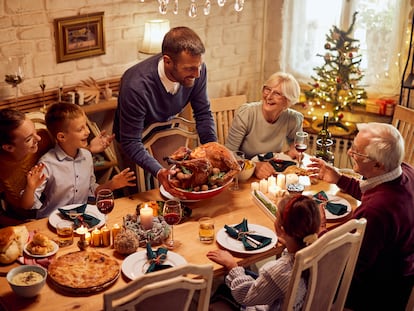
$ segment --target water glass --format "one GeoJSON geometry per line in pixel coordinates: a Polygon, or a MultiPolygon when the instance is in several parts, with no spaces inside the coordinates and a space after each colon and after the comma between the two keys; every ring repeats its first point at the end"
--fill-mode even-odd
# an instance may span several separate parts
{"type": "Polygon", "coordinates": [[[202,243],[211,244],[214,240],[215,233],[214,226],[214,221],[212,218],[208,217],[203,217],[199,219],[199,238],[202,243]]]}
{"type": "Polygon", "coordinates": [[[72,244],[73,244],[73,231],[74,223],[70,221],[64,220],[62,221],[61,221],[56,224],[56,228],[58,237],[58,243],[60,247],[68,246],[72,244]]]}

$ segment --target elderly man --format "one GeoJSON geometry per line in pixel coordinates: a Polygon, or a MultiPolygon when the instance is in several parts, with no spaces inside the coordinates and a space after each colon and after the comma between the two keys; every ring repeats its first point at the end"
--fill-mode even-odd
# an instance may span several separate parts
{"type": "Polygon", "coordinates": [[[346,306],[353,310],[404,310],[413,284],[414,276],[414,168],[407,164],[402,162],[404,155],[404,141],[398,130],[391,125],[382,123],[358,124],[358,133],[351,147],[348,151],[348,155],[352,158],[354,171],[362,175],[363,180],[357,180],[340,174],[337,170],[320,159],[312,158],[312,162],[309,166],[313,168],[320,179],[336,184],[345,192],[360,200],[361,204],[354,213],[355,218],[367,218],[367,227],[347,301],[346,306]]]}

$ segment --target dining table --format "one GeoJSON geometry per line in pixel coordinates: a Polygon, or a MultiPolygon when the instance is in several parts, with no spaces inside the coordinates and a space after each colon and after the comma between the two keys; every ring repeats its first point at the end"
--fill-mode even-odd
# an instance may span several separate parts
{"type": "MultiPolygon", "coordinates": [[[[251,182],[258,182],[257,178],[253,177],[245,182],[240,182],[240,191],[231,191],[227,188],[215,197],[194,202],[182,202],[192,211],[191,216],[183,222],[174,226],[174,240],[179,242],[178,248],[172,250],[183,257],[188,263],[197,264],[212,264],[215,277],[221,278],[226,274],[226,270],[220,265],[209,260],[206,255],[209,251],[223,247],[216,241],[210,244],[202,243],[199,239],[198,231],[199,227],[198,220],[202,217],[210,217],[214,219],[216,233],[226,225],[237,224],[246,218],[249,223],[265,227],[274,231],[274,219],[253,196],[251,182]]],[[[21,264],[17,261],[9,265],[0,265],[0,309],[13,310],[103,310],[103,294],[108,291],[124,287],[131,280],[122,273],[122,268],[118,278],[111,286],[100,291],[86,294],[78,294],[66,293],[56,289],[52,283],[48,281],[39,294],[33,298],[20,298],[11,289],[5,277],[9,270],[21,264]]],[[[116,198],[113,211],[109,214],[106,221],[109,228],[116,224],[122,225],[124,217],[128,214],[134,214],[138,205],[148,201],[159,200],[167,200],[161,194],[158,188],[152,190],[125,197],[116,198]]],[[[248,267],[263,260],[280,255],[284,248],[282,244],[278,243],[273,247],[262,252],[247,253],[249,252],[238,253],[232,252],[240,266],[248,267]]],[[[354,210],[358,205],[358,201],[346,194],[341,192],[338,186],[319,181],[306,188],[307,193],[311,194],[322,190],[329,194],[339,196],[347,200],[354,210]]],[[[48,218],[28,222],[24,224],[30,232],[41,232],[53,239],[57,238],[55,229],[50,225],[48,218]]],[[[89,246],[86,250],[92,250],[104,253],[116,259],[121,267],[126,256],[119,255],[112,246],[98,247],[89,246]]],[[[58,257],[71,252],[80,251],[77,242],[80,238],[75,235],[74,241],[72,245],[60,248],[54,256],[58,257]]],[[[348,219],[342,217],[340,220],[328,223],[328,229],[339,225],[348,219]]],[[[145,246],[140,246],[137,251],[143,251],[145,246]]]]}

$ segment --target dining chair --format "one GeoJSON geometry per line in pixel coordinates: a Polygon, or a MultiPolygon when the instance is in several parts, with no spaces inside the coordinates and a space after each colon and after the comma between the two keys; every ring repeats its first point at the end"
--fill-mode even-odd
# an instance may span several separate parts
{"type": "Polygon", "coordinates": [[[26,114],[26,117],[30,119],[34,124],[36,129],[46,129],[45,116],[45,115],[43,112],[39,111],[35,111],[31,112],[27,112],[26,114]]]}
{"type": "Polygon", "coordinates": [[[307,278],[307,291],[304,304],[302,308],[303,311],[343,310],[345,302],[352,278],[365,230],[366,224],[366,219],[362,218],[358,220],[353,219],[326,233],[312,244],[298,251],[295,255],[295,260],[291,278],[283,306],[283,310],[293,310],[294,303],[299,287],[300,279],[305,274],[307,278]]]}
{"type": "Polygon", "coordinates": [[[400,105],[396,105],[394,113],[392,123],[400,132],[404,139],[405,143],[405,154],[404,161],[414,166],[414,110],[400,105]]]}
{"type": "Polygon", "coordinates": [[[213,277],[213,267],[211,264],[201,265],[188,264],[146,274],[132,281],[124,287],[110,292],[105,292],[103,296],[104,302],[104,310],[108,311],[117,310],[156,310],[185,311],[197,307],[197,311],[207,311],[208,309],[213,277]]]}
{"type": "Polygon", "coordinates": [[[218,142],[224,145],[227,138],[230,127],[235,115],[237,109],[243,104],[247,102],[246,95],[233,95],[235,96],[230,96],[215,98],[210,98],[211,109],[216,126],[216,130],[218,142]]]}
{"type": "MultiPolygon", "coordinates": [[[[179,147],[184,146],[192,149],[199,145],[199,137],[195,127],[196,123],[179,116],[177,116],[166,122],[157,122],[152,124],[145,129],[142,135],[144,143],[143,144],[149,154],[153,157],[166,168],[170,167],[164,159],[178,149],[179,147]]],[[[159,187],[158,179],[152,177],[151,175],[138,165],[136,165],[136,170],[138,191],[142,192],[159,187]]]]}

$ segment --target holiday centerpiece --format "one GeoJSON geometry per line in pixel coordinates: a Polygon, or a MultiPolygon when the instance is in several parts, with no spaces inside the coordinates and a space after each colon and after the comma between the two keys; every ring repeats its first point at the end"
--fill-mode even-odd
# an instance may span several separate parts
{"type": "MultiPolygon", "coordinates": [[[[342,111],[346,110],[351,111],[353,105],[362,105],[366,96],[365,90],[358,84],[364,76],[360,68],[362,57],[359,51],[359,40],[352,38],[353,29],[356,19],[357,12],[355,12],[349,29],[345,31],[340,29],[334,25],[327,35],[326,42],[324,47],[326,51],[325,55],[317,54],[317,56],[322,57],[324,61],[324,65],[313,68],[317,76],[310,76],[314,81],[310,84],[312,88],[305,93],[308,101],[312,101],[332,107],[332,114],[329,120],[329,127],[338,127],[347,132],[350,130],[345,122],[342,122],[343,115],[342,111]]],[[[318,127],[322,127],[322,122],[318,121],[318,127]]]]}

